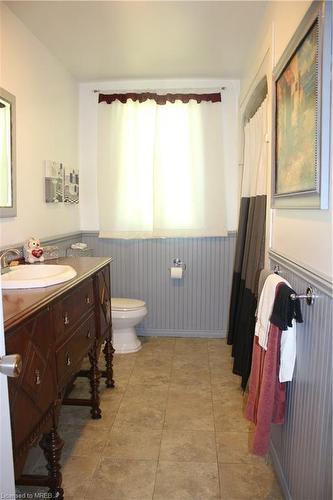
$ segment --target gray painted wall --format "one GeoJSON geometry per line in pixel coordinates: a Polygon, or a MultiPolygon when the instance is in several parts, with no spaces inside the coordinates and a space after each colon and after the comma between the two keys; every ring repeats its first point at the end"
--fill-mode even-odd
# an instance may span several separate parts
{"type": "Polygon", "coordinates": [[[297,359],[293,381],[287,384],[287,398],[286,421],[283,426],[272,426],[271,454],[283,487],[286,498],[297,500],[332,500],[332,301],[332,292],[331,285],[318,277],[288,261],[275,255],[272,259],[272,265],[279,264],[280,274],[288,280],[297,293],[304,293],[310,284],[317,289],[319,297],[313,306],[308,306],[302,300],[303,325],[297,325],[297,359]]]}
{"type": "Polygon", "coordinates": [[[112,256],[114,260],[112,264],[112,296],[117,297],[139,298],[147,303],[149,314],[139,330],[144,335],[193,336],[222,337],[226,335],[229,309],[229,302],[236,236],[233,232],[228,237],[214,238],[202,238],[126,240],[99,239],[96,233],[83,233],[82,238],[94,251],[95,256],[112,256]],[[179,257],[187,265],[183,280],[171,280],[168,271],[174,257],[179,257]]]}

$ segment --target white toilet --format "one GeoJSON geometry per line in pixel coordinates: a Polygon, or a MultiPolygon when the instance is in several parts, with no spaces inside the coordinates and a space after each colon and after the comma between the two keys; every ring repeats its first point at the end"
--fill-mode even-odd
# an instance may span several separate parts
{"type": "Polygon", "coordinates": [[[140,300],[125,298],[111,298],[112,320],[112,325],[113,335],[112,342],[116,353],[130,353],[135,352],[141,349],[141,343],[136,334],[135,326],[141,322],[147,314],[147,308],[145,302],[140,300]]]}

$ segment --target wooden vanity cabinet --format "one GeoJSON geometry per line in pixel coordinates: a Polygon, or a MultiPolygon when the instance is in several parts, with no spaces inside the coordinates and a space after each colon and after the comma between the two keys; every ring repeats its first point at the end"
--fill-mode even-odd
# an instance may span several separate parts
{"type": "Polygon", "coordinates": [[[55,408],[58,393],[55,367],[53,331],[50,322],[50,309],[47,307],[15,329],[6,334],[6,349],[9,354],[20,353],[22,360],[22,367],[19,377],[9,379],[9,392],[13,446],[14,452],[15,474],[16,478],[21,473],[30,447],[36,443],[40,435],[48,431],[52,426],[52,418],[55,408]]]}
{"type": "Polygon", "coordinates": [[[63,442],[57,433],[57,423],[61,404],[65,404],[91,406],[92,418],[101,418],[101,412],[99,406],[99,387],[100,373],[98,367],[98,358],[103,342],[106,369],[102,372],[108,387],[113,387],[112,361],[113,351],[111,340],[110,259],[94,258],[81,258],[71,263],[71,259],[59,259],[59,263],[67,263],[83,272],[70,282],[71,286],[57,286],[56,293],[51,294],[55,287],[43,289],[40,296],[31,293],[24,298],[32,301],[31,314],[25,313],[21,322],[12,315],[10,323],[16,323],[13,327],[6,328],[6,306],[10,313],[9,306],[22,299],[27,291],[20,291],[10,294],[4,293],[5,331],[6,348],[7,354],[20,353],[24,365],[18,378],[9,380],[9,393],[15,469],[15,476],[18,484],[25,484],[49,486],[53,498],[63,498],[63,491],[61,485],[60,459],[63,442]],[[38,442],[43,434],[40,443],[48,463],[48,476],[21,476],[29,449],[38,442]],[[79,375],[89,376],[91,391],[91,399],[69,399],[65,397],[68,385],[79,375]],[[90,370],[79,372],[82,361],[88,354],[91,366],[90,370]]]}

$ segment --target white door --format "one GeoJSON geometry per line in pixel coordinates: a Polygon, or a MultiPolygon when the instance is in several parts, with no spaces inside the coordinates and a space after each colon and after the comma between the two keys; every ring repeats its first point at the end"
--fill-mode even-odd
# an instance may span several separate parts
{"type": "MultiPolygon", "coordinates": [[[[0,465],[0,498],[15,499],[15,494],[14,475],[12,449],[11,428],[10,423],[9,404],[8,393],[7,376],[1,373],[1,359],[0,360],[0,465]]],[[[3,318],[2,294],[0,289],[0,358],[4,361],[5,349],[4,327],[3,318]]]]}

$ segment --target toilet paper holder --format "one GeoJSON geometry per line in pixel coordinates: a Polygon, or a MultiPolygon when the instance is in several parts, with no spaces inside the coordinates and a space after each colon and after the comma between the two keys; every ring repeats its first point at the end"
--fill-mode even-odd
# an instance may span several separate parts
{"type": "MultiPolygon", "coordinates": [[[[183,270],[184,272],[186,269],[186,264],[182,262],[183,261],[179,258],[173,258],[172,263],[173,263],[173,267],[181,267],[183,270]]],[[[170,272],[170,267],[169,270],[170,272]]]]}

